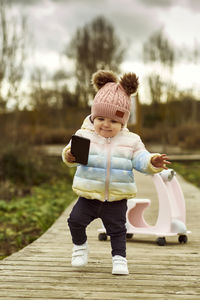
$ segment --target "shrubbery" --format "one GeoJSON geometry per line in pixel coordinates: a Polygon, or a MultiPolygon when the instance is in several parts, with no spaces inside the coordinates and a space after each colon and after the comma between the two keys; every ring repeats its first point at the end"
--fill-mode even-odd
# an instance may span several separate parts
{"type": "Polygon", "coordinates": [[[189,124],[185,124],[178,127],[167,127],[163,128],[162,124],[157,125],[155,128],[142,128],[142,131],[141,136],[145,143],[156,143],[161,144],[162,142],[162,137],[164,136],[166,144],[171,145],[178,146],[184,149],[195,150],[196,150],[200,149],[200,134],[199,136],[200,128],[200,124],[198,123],[193,124],[187,123],[189,124]]]}
{"type": "Polygon", "coordinates": [[[34,147],[24,143],[14,144],[8,143],[1,147],[0,152],[0,199],[8,200],[15,196],[21,196],[30,192],[31,187],[34,185],[38,185],[48,180],[49,176],[44,167],[45,161],[43,156],[39,152],[34,150],[34,147]]]}
{"type": "Polygon", "coordinates": [[[192,124],[193,123],[188,123],[190,124],[185,124],[175,129],[174,131],[172,130],[173,143],[176,144],[185,149],[195,150],[200,149],[200,124],[196,123],[192,124]]]}
{"type": "Polygon", "coordinates": [[[61,180],[56,180],[52,183],[45,184],[38,187],[33,187],[31,195],[29,195],[22,197],[14,197],[8,202],[4,200],[0,200],[0,217],[1,221],[0,228],[0,259],[18,250],[27,245],[36,239],[49,228],[52,224],[59,216],[67,206],[75,197],[71,189],[71,184],[69,183],[64,178],[61,180]]]}
{"type": "Polygon", "coordinates": [[[75,196],[71,188],[72,179],[74,170],[66,167],[60,157],[48,157],[38,151],[31,145],[22,143],[14,144],[6,143],[0,150],[0,241],[0,259],[20,249],[40,236],[58,217],[69,203],[73,200],[75,196]]]}

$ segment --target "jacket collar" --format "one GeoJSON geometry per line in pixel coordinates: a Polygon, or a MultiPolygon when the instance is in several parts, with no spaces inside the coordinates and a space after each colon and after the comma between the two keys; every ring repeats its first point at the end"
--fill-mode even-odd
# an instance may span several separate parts
{"type": "Polygon", "coordinates": [[[84,120],[82,125],[81,128],[82,129],[86,129],[91,131],[95,131],[94,128],[94,126],[92,122],[90,116],[92,115],[88,115],[84,120]]]}

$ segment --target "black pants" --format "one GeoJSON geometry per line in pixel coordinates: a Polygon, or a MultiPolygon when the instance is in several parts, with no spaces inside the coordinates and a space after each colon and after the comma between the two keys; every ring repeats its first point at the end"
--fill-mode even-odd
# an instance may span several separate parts
{"type": "Polygon", "coordinates": [[[126,257],[126,218],[127,204],[127,200],[125,199],[119,201],[109,202],[108,201],[104,202],[94,199],[87,199],[83,197],[79,197],[79,198],[72,210],[72,211],[68,220],[68,224],[71,232],[72,238],[73,243],[77,245],[81,245],[85,243],[87,239],[86,232],[86,228],[88,224],[97,218],[101,218],[102,221],[106,229],[106,233],[110,236],[111,242],[112,252],[112,256],[117,255],[121,256],[126,257]]]}

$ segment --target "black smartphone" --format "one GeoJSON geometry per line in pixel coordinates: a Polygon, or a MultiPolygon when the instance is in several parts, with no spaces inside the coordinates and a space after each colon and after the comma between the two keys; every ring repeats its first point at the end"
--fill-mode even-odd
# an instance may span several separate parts
{"type": "Polygon", "coordinates": [[[76,162],[85,165],[87,165],[88,161],[89,150],[90,146],[90,140],[86,138],[75,135],[73,135],[71,140],[71,153],[75,156],[76,160],[76,162]]]}

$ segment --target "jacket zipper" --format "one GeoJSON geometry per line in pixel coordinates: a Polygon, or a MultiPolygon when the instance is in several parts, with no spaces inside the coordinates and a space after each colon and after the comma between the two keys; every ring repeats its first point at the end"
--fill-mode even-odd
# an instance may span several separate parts
{"type": "Polygon", "coordinates": [[[110,157],[111,149],[110,142],[111,144],[111,138],[107,138],[106,142],[107,152],[108,153],[107,156],[107,165],[106,174],[105,189],[105,201],[109,201],[109,191],[110,175],[110,169],[111,161],[110,157]]]}

